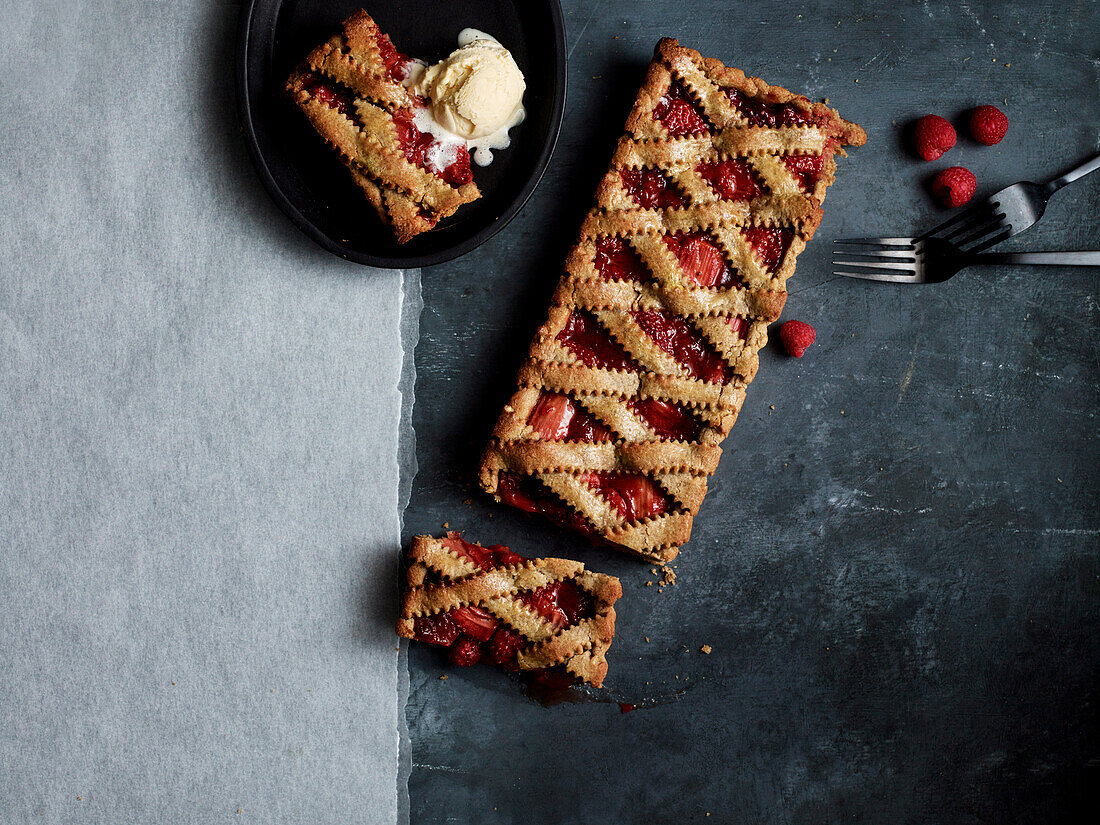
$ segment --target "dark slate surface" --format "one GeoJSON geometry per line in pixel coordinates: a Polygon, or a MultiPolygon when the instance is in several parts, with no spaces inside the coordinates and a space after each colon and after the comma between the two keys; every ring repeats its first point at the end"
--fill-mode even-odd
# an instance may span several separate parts
{"type": "MultiPolygon", "coordinates": [[[[543,707],[524,698],[515,683],[490,668],[454,669],[433,648],[411,646],[411,822],[548,823],[634,822],[903,823],[1060,822],[1087,803],[1095,816],[1100,757],[1095,690],[1100,672],[1097,271],[973,269],[936,288],[900,288],[831,278],[828,241],[839,236],[913,233],[943,218],[920,187],[935,170],[954,163],[969,166],[986,194],[1021,178],[1046,179],[1098,149],[1100,4],[1090,3],[741,3],[672,2],[565,3],[571,51],[569,102],[561,141],[545,180],[520,217],[494,240],[459,261],[424,271],[415,415],[420,470],[405,521],[405,533],[439,532],[444,521],[476,540],[511,544],[522,553],[571,556],[624,579],[608,685],[614,698],[671,700],[624,716],[613,702],[543,707]],[[655,42],[662,34],[834,106],[869,132],[869,143],[841,165],[819,234],[800,259],[785,314],[815,324],[819,340],[800,361],[769,345],[670,588],[658,594],[648,565],[585,542],[485,499],[473,485],[474,466],[608,158],[655,42]],[[900,127],[930,110],[956,120],[969,106],[1000,104],[1013,123],[1000,147],[982,148],[965,138],[942,162],[926,165],[904,152],[900,127]]],[[[1021,249],[1100,248],[1100,174],[1056,195],[1043,223],[1003,247],[1021,249]]]]}

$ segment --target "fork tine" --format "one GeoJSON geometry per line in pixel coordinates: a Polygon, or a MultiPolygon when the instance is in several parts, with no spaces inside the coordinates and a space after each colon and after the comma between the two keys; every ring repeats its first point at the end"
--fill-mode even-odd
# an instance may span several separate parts
{"type": "Polygon", "coordinates": [[[981,240],[991,233],[995,233],[1002,229],[1011,228],[1004,225],[1003,220],[1005,216],[1003,213],[999,213],[994,221],[975,230],[964,237],[954,240],[953,243],[960,248],[964,248],[981,240]]]}
{"type": "Polygon", "coordinates": [[[917,253],[915,249],[911,248],[891,247],[881,247],[883,248],[871,250],[850,249],[846,248],[833,250],[834,261],[837,256],[843,255],[876,258],[893,258],[905,260],[915,261],[917,253]]]}
{"type": "Polygon", "coordinates": [[[873,269],[880,269],[910,272],[916,272],[916,259],[910,262],[888,261],[877,262],[863,261],[859,261],[833,258],[833,266],[848,266],[873,269]]]}
{"type": "Polygon", "coordinates": [[[850,270],[836,270],[832,273],[837,276],[842,276],[883,282],[902,283],[919,283],[920,281],[916,273],[906,274],[892,274],[884,272],[865,272],[850,270]]]}
{"type": "Polygon", "coordinates": [[[1007,226],[999,233],[980,244],[966,250],[967,254],[977,254],[984,251],[997,244],[1011,237],[1011,226],[1007,226]]]}
{"type": "Polygon", "coordinates": [[[899,245],[912,247],[917,239],[911,238],[895,238],[864,238],[834,239],[833,244],[857,244],[879,246],[895,246],[899,245]]]}
{"type": "Polygon", "coordinates": [[[989,205],[983,203],[970,208],[954,216],[948,220],[916,237],[915,240],[923,240],[931,237],[936,236],[959,223],[970,224],[975,221],[982,212],[989,205]]]}

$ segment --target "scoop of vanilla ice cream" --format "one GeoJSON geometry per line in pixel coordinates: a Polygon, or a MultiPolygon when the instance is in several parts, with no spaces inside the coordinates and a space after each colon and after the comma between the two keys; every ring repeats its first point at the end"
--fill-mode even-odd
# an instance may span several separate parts
{"type": "Polygon", "coordinates": [[[507,124],[521,104],[525,86],[523,75],[508,50],[494,40],[476,39],[454,51],[449,57],[426,69],[414,86],[414,91],[429,99],[432,117],[444,128],[467,140],[492,134],[507,124]]]}

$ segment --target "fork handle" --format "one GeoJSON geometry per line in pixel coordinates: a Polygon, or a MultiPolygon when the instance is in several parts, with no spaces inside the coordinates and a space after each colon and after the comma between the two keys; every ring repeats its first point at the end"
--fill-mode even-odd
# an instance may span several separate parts
{"type": "Polygon", "coordinates": [[[1026,264],[1076,266],[1100,266],[1100,251],[1069,251],[1063,252],[1003,253],[988,253],[971,256],[971,265],[1006,264],[1026,264]]]}
{"type": "Polygon", "coordinates": [[[1100,168],[1100,153],[1098,155],[1089,160],[1058,178],[1049,182],[1046,186],[1048,196],[1069,183],[1074,181],[1100,168]]]}

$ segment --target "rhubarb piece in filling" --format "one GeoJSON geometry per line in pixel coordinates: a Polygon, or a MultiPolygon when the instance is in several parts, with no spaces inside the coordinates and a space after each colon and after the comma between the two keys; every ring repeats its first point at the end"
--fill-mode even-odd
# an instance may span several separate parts
{"type": "Polygon", "coordinates": [[[805,109],[790,103],[770,103],[754,98],[750,98],[733,88],[726,88],[725,91],[731,102],[738,112],[752,126],[775,128],[787,126],[820,125],[821,119],[805,109]]]}
{"type": "Polygon", "coordinates": [[[648,271],[636,252],[624,239],[613,236],[604,236],[596,239],[593,263],[600,276],[609,281],[627,281],[642,282],[648,278],[648,271]]]}
{"type": "Polygon", "coordinates": [[[699,422],[684,408],[664,400],[635,398],[627,401],[627,406],[662,438],[683,441],[692,441],[697,438],[702,428],[699,422]]]}
{"type": "Polygon", "coordinates": [[[536,403],[528,419],[528,423],[543,439],[559,441],[573,441],[600,442],[612,440],[612,432],[575,400],[564,394],[544,391],[536,403]]]}
{"type": "Polygon", "coordinates": [[[653,117],[661,123],[672,137],[705,135],[711,130],[698,107],[685,88],[680,83],[673,81],[653,110],[653,117]]]}
{"type": "Polygon", "coordinates": [[[725,384],[732,378],[732,371],[725,361],[685,319],[666,310],[640,310],[631,313],[639,325],[658,347],[674,358],[691,376],[703,381],[725,384]]]}
{"type": "Polygon", "coordinates": [[[760,196],[763,190],[755,175],[745,160],[738,158],[732,158],[721,161],[704,162],[697,165],[696,170],[709,184],[716,194],[723,200],[742,201],[748,202],[760,196]]]}
{"type": "Polygon", "coordinates": [[[678,259],[683,276],[699,286],[720,289],[724,289],[738,282],[735,273],[728,264],[722,252],[712,238],[702,231],[663,236],[664,242],[678,259]]]}
{"type": "Polygon", "coordinates": [[[777,269],[794,236],[793,230],[787,227],[774,227],[755,226],[742,229],[743,234],[763,268],[770,273],[774,273],[777,269]]]}
{"type": "Polygon", "coordinates": [[[825,158],[824,154],[808,154],[804,155],[784,155],[780,159],[799,183],[801,189],[806,193],[812,193],[823,170],[825,158]]]}
{"type": "Polygon", "coordinates": [[[655,169],[623,169],[620,175],[623,186],[638,204],[644,208],[651,209],[681,208],[686,204],[686,200],[675,187],[664,173],[655,169]]]}
{"type": "Polygon", "coordinates": [[[586,312],[574,310],[556,339],[565,346],[586,366],[611,370],[637,371],[637,367],[620,345],[615,342],[594,316],[586,312]]]}
{"type": "Polygon", "coordinates": [[[628,524],[665,514],[672,509],[672,502],[657,483],[646,477],[638,475],[614,473],[586,473],[579,478],[591,488],[598,492],[619,514],[628,524]]]}

